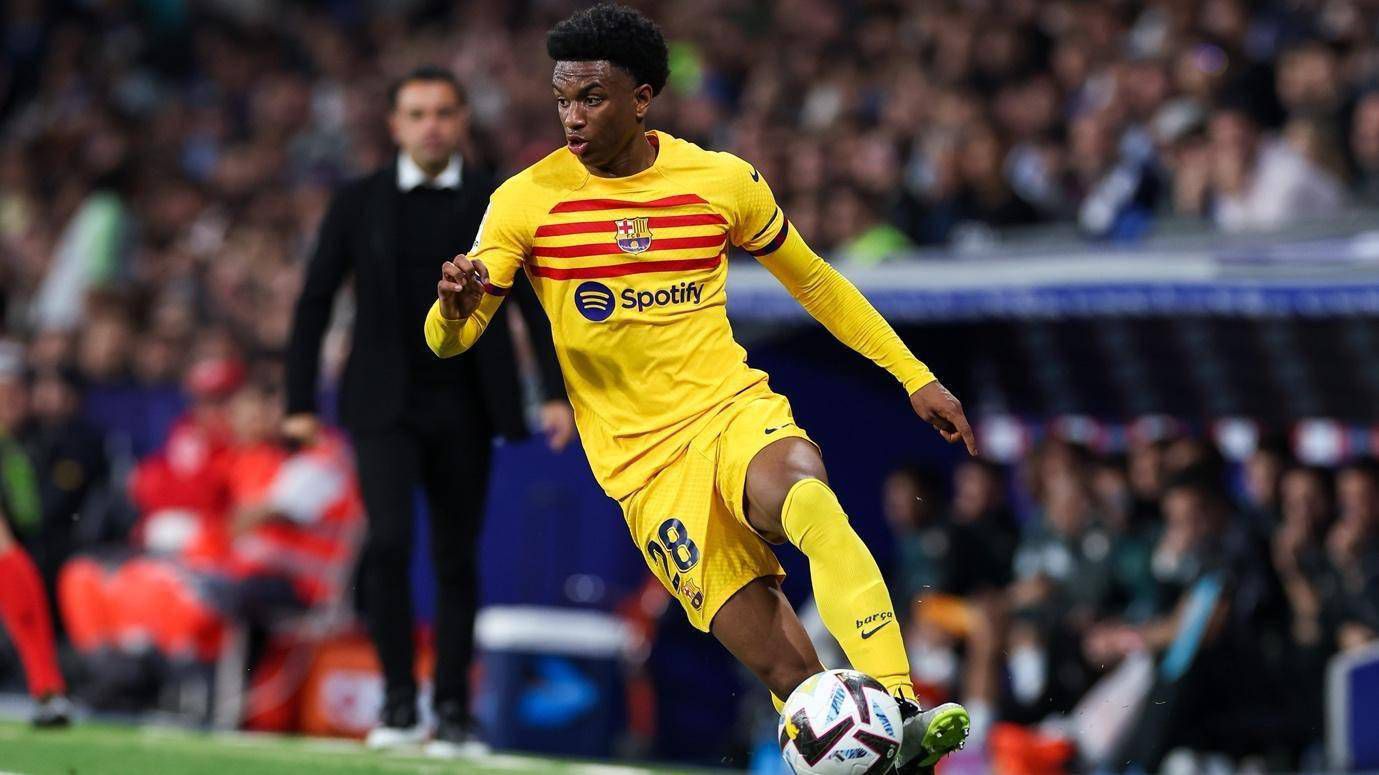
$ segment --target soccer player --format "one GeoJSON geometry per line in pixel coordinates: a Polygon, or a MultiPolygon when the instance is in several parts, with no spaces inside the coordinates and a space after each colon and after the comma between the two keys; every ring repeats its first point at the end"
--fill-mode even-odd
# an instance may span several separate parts
{"type": "Polygon", "coordinates": [[[497,188],[471,252],[443,264],[437,299],[425,322],[425,338],[437,356],[451,357],[475,344],[521,270],[527,273],[549,318],[580,434],[599,484],[620,504],[634,540],[653,572],[680,602],[694,626],[711,633],[768,686],[778,706],[805,678],[824,669],[779,584],[783,571],[768,544],[791,543],[808,557],[819,612],[855,668],[877,678],[899,701],[905,721],[897,772],[920,772],[960,745],[968,728],[967,711],[953,703],[922,712],[915,701],[905,647],[880,570],[829,487],[819,449],[794,421],[788,401],[768,387],[766,374],[748,366],[725,313],[726,253],[730,242],[752,254],[836,337],[898,378],[916,412],[951,443],[963,441],[975,455],[975,440],[959,403],[911,352],[856,288],[813,252],[778,207],[766,182],[749,163],[645,128],[646,115],[668,76],[667,48],[658,28],[634,9],[600,4],[575,14],[550,30],[546,47],[555,64],[551,90],[568,143],[497,188]]]}

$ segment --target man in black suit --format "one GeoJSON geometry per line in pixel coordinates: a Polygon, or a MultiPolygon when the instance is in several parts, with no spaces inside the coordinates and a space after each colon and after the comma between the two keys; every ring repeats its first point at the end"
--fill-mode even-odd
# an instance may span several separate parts
{"type": "MultiPolygon", "coordinates": [[[[352,276],[356,306],[352,349],[340,389],[340,420],[352,438],[369,525],[361,580],[366,621],[384,671],[385,697],[380,724],[367,739],[372,748],[422,743],[428,731],[419,724],[408,564],[412,549],[414,490],[421,483],[429,506],[432,556],[437,578],[435,698],[437,726],[427,750],[438,755],[466,753],[484,745],[468,711],[468,671],[472,653],[477,580],[476,551],[493,437],[520,438],[527,434],[513,339],[504,329],[462,358],[438,360],[422,337],[423,321],[435,298],[439,265],[471,246],[495,184],[491,175],[460,155],[468,132],[464,90],[450,73],[438,68],[420,68],[400,80],[390,92],[389,130],[400,149],[396,163],[344,186],[331,201],[296,309],[287,362],[288,404],[284,433],[303,440],[317,432],[316,395],[321,343],[339,287],[352,276]]],[[[513,292],[530,335],[542,380],[542,426],[553,449],[564,447],[574,429],[547,322],[529,285],[519,282],[513,292]]]]}

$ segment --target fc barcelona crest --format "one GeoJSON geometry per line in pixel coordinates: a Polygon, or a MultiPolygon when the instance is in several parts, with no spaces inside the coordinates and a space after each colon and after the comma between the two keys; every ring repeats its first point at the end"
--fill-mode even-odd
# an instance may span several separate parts
{"type": "Polygon", "coordinates": [[[648,227],[648,217],[635,217],[615,220],[616,233],[615,237],[617,245],[623,252],[633,254],[641,253],[648,249],[652,241],[652,234],[648,227]]]}

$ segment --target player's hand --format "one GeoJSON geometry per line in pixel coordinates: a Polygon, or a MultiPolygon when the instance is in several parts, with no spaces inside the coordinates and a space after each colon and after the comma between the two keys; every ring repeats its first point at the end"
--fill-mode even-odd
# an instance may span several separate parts
{"type": "Polygon", "coordinates": [[[281,427],[282,436],[305,446],[311,446],[315,441],[320,430],[320,424],[317,415],[307,412],[289,415],[283,421],[281,427]]]}
{"type": "Polygon", "coordinates": [[[970,455],[974,456],[979,455],[975,437],[958,399],[939,382],[936,380],[929,383],[910,396],[912,407],[919,417],[933,426],[948,443],[964,442],[970,455]]]}
{"type": "Polygon", "coordinates": [[[552,451],[560,452],[569,444],[575,433],[575,426],[572,410],[569,404],[562,400],[554,400],[543,403],[540,409],[540,420],[542,430],[546,437],[548,446],[552,451]]]}
{"type": "Polygon", "coordinates": [[[441,315],[448,320],[460,320],[468,318],[478,307],[482,299],[484,286],[488,283],[489,277],[488,271],[481,260],[471,260],[461,253],[442,265],[442,275],[437,287],[441,315]]]}

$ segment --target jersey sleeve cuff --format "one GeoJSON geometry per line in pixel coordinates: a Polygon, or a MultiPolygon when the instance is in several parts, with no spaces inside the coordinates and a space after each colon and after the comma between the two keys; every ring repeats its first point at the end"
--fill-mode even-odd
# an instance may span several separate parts
{"type": "Polygon", "coordinates": [[[441,311],[439,299],[433,303],[429,317],[435,321],[441,328],[450,331],[457,331],[463,328],[468,318],[454,319],[446,318],[441,311]]]}
{"type": "Polygon", "coordinates": [[[917,391],[936,380],[936,377],[925,365],[921,364],[919,370],[914,373],[902,378],[902,383],[906,391],[907,395],[912,395],[917,391]]]}

